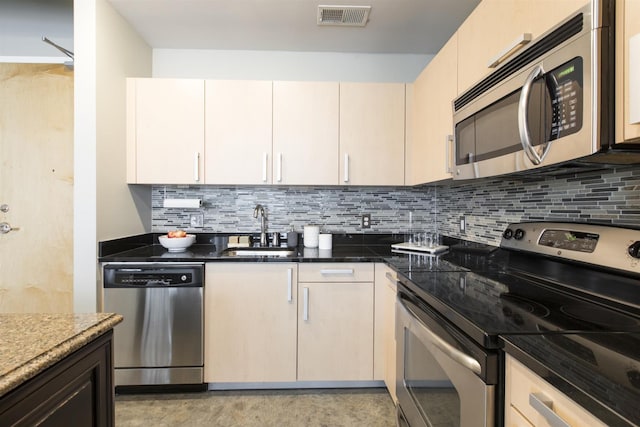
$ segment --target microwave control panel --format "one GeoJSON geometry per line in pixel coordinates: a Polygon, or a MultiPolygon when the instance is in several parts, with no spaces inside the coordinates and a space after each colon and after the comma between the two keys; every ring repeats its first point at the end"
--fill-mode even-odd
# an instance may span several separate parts
{"type": "Polygon", "coordinates": [[[547,87],[551,95],[551,124],[549,140],[555,140],[568,135],[578,132],[582,126],[583,110],[583,62],[581,57],[576,57],[570,61],[545,74],[547,87]]]}

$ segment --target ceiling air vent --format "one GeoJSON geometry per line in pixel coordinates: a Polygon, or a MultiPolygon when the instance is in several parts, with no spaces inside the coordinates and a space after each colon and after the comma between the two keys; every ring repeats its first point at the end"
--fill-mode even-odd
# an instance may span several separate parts
{"type": "Polygon", "coordinates": [[[331,26],[363,26],[367,25],[368,17],[372,6],[335,6],[319,5],[318,10],[317,21],[318,25],[331,26]]]}

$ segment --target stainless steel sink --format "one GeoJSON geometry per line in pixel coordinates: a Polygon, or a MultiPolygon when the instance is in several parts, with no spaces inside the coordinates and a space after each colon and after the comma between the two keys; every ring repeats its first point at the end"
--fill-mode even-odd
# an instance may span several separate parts
{"type": "Polygon", "coordinates": [[[221,255],[227,256],[231,256],[235,257],[239,256],[252,257],[266,256],[275,257],[289,257],[294,256],[298,253],[294,248],[272,247],[248,247],[246,248],[229,248],[223,251],[221,255]]]}

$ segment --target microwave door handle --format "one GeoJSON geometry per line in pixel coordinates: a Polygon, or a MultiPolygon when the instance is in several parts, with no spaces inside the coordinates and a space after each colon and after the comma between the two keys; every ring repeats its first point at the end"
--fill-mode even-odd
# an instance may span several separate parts
{"type": "Polygon", "coordinates": [[[537,65],[529,75],[526,80],[522,88],[518,108],[518,117],[519,133],[522,146],[525,153],[532,163],[536,165],[540,164],[546,154],[546,149],[542,156],[537,153],[532,144],[531,139],[529,126],[527,121],[528,111],[528,104],[532,87],[534,80],[543,75],[544,71],[542,65],[537,65]]]}

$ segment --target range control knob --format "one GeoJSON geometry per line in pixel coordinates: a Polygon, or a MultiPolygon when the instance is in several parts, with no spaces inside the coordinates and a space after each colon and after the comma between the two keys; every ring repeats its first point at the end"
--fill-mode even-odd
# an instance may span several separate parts
{"type": "Polygon", "coordinates": [[[525,235],[525,231],[522,229],[516,229],[514,234],[514,238],[517,240],[519,240],[523,239],[524,235],[525,235]]]}
{"type": "Polygon", "coordinates": [[[637,241],[633,243],[628,247],[628,254],[634,258],[640,258],[640,241],[637,241]]]}
{"type": "Polygon", "coordinates": [[[512,238],[513,236],[513,230],[512,230],[509,228],[507,228],[503,233],[503,238],[507,239],[507,240],[512,238]]]}

